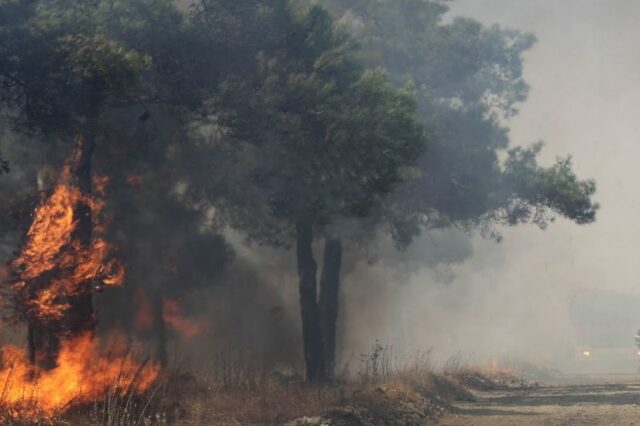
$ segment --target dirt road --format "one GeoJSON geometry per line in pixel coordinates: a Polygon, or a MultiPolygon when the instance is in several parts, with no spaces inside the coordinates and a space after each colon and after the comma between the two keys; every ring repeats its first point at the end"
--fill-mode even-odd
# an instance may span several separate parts
{"type": "Polygon", "coordinates": [[[438,424],[445,426],[490,426],[546,425],[553,426],[586,425],[640,425],[640,377],[634,376],[602,378],[575,378],[568,383],[561,383],[528,389],[517,389],[479,394],[476,402],[455,404],[458,412],[444,416],[438,424]]]}

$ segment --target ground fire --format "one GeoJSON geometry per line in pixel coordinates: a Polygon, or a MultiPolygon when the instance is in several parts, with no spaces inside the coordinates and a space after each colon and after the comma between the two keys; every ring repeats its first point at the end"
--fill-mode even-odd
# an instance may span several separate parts
{"type": "Polygon", "coordinates": [[[107,179],[93,177],[92,194],[77,185],[72,170],[74,165],[72,159],[64,168],[57,183],[49,195],[43,198],[35,213],[24,245],[18,256],[9,266],[15,277],[9,289],[9,297],[18,318],[25,321],[29,326],[28,351],[12,346],[2,347],[2,367],[0,377],[4,387],[0,402],[13,415],[22,418],[50,417],[74,404],[88,403],[116,387],[122,392],[142,392],[150,387],[159,374],[159,366],[139,364],[123,352],[103,354],[96,334],[91,298],[92,293],[105,287],[122,285],[124,278],[124,266],[114,254],[114,247],[104,239],[106,228],[103,220],[104,196],[107,179]]]}
{"type": "Polygon", "coordinates": [[[62,342],[55,367],[50,370],[38,370],[29,362],[24,350],[10,345],[2,348],[3,367],[0,373],[0,380],[5,388],[0,403],[6,407],[8,412],[16,417],[36,419],[50,417],[68,408],[73,404],[89,403],[114,390],[123,394],[127,392],[142,392],[150,388],[160,373],[158,366],[139,364],[125,354],[116,355],[112,353],[107,356],[100,352],[97,339],[89,333],[62,342]]]}

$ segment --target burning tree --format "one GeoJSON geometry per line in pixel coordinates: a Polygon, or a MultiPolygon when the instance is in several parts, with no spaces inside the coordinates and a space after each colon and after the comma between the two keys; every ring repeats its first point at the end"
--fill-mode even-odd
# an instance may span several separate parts
{"type": "Polygon", "coordinates": [[[29,323],[29,350],[32,361],[40,360],[45,368],[54,367],[62,338],[73,337],[94,329],[91,293],[94,286],[117,284],[122,281],[123,268],[110,258],[110,246],[98,235],[105,230],[98,219],[103,204],[92,195],[94,183],[98,183],[97,194],[103,191],[105,182],[92,178],[92,160],[100,125],[100,115],[114,97],[130,91],[137,85],[139,73],[149,66],[150,60],[143,54],[127,49],[118,41],[87,27],[100,23],[87,13],[69,13],[63,5],[35,2],[9,3],[14,7],[22,6],[20,15],[14,10],[15,16],[5,16],[5,30],[10,36],[7,48],[16,48],[2,72],[4,101],[9,103],[9,109],[24,127],[45,132],[54,132],[62,138],[76,135],[72,153],[51,195],[43,201],[37,210],[22,252],[13,265],[18,281],[13,287],[17,294],[16,306],[29,323]]]}
{"type": "MultiPolygon", "coordinates": [[[[29,365],[22,362],[22,352],[6,347],[3,362],[14,362],[14,367],[3,370],[8,376],[17,377],[7,392],[24,392],[27,383],[45,392],[52,387],[64,385],[65,391],[55,389],[59,396],[54,402],[36,396],[38,407],[46,413],[64,407],[71,401],[86,401],[119,377],[133,380],[138,376],[137,367],[124,359],[109,361],[100,356],[96,340],[92,293],[104,287],[122,284],[124,277],[124,267],[105,238],[106,226],[103,215],[105,190],[108,179],[96,176],[92,166],[94,151],[105,130],[105,113],[152,101],[175,102],[174,92],[166,88],[175,82],[175,69],[180,66],[170,49],[176,45],[170,43],[181,30],[182,15],[170,0],[120,2],[107,0],[83,2],[67,1],[26,1],[0,0],[0,102],[4,119],[20,132],[43,135],[62,142],[73,141],[68,158],[53,188],[45,194],[35,212],[21,251],[10,267],[15,277],[8,290],[18,317],[28,322],[29,365]],[[85,381],[105,381],[88,390],[85,381]],[[162,72],[153,65],[165,55],[162,72]],[[74,353],[79,347],[84,353],[79,360],[74,353]],[[33,368],[34,364],[46,371],[40,373],[33,368]],[[160,86],[166,99],[159,100],[160,86]],[[89,374],[94,376],[88,380],[79,380],[89,374]]],[[[145,389],[158,374],[153,367],[140,385],[145,389]]],[[[14,403],[10,396],[5,402],[14,403]]]]}
{"type": "Polygon", "coordinates": [[[93,178],[93,195],[82,189],[74,178],[73,168],[76,157],[66,165],[50,195],[44,197],[36,211],[20,256],[11,263],[18,280],[11,287],[14,306],[29,324],[29,353],[12,346],[2,347],[2,366],[0,376],[5,388],[0,404],[11,407],[10,415],[36,420],[53,416],[72,403],[80,404],[91,402],[115,388],[120,392],[141,392],[147,390],[159,375],[158,365],[142,366],[130,358],[124,348],[108,356],[102,354],[94,334],[95,327],[91,299],[92,291],[103,286],[114,286],[122,284],[124,277],[124,266],[114,255],[114,247],[103,238],[106,230],[102,216],[106,178],[93,178]]]}
{"type": "MultiPolygon", "coordinates": [[[[64,168],[58,183],[49,197],[45,198],[37,209],[24,246],[19,256],[12,264],[18,281],[11,287],[15,293],[14,304],[29,323],[29,359],[49,369],[55,366],[61,339],[71,338],[94,329],[91,295],[93,288],[122,284],[124,277],[124,266],[112,255],[113,247],[103,239],[105,228],[99,217],[105,203],[100,198],[90,195],[87,189],[83,190],[78,181],[73,179],[78,173],[72,171],[77,158],[64,168]]],[[[95,179],[97,195],[103,195],[105,180],[95,179]]]]}
{"type": "Polygon", "coordinates": [[[110,246],[103,241],[104,223],[97,218],[105,205],[101,198],[105,182],[92,176],[92,163],[97,144],[113,124],[107,116],[116,111],[125,111],[133,106],[153,104],[171,105],[178,114],[178,106],[198,107],[197,94],[207,85],[196,78],[191,68],[193,57],[181,46],[197,44],[186,30],[185,17],[170,0],[120,2],[111,0],[81,1],[26,1],[0,0],[0,102],[3,106],[4,119],[20,131],[40,134],[64,142],[74,140],[70,154],[56,186],[37,211],[22,253],[13,265],[18,278],[18,306],[31,325],[30,340],[33,355],[42,350],[48,353],[43,359],[55,359],[59,339],[45,330],[58,330],[67,335],[74,335],[94,328],[91,292],[97,287],[114,284],[122,279],[110,254],[110,246]],[[39,272],[31,263],[47,258],[39,272]],[[61,289],[63,294],[53,294],[61,289]]]}

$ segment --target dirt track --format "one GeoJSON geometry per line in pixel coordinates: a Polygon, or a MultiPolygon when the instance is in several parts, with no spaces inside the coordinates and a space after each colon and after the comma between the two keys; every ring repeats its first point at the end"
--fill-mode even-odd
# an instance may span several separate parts
{"type": "Polygon", "coordinates": [[[537,425],[565,426],[572,425],[640,425],[640,378],[636,375],[605,378],[591,378],[591,383],[599,382],[599,384],[588,384],[589,378],[574,379],[572,384],[559,384],[529,389],[519,389],[479,394],[476,402],[455,404],[458,412],[444,416],[438,424],[445,426],[470,425],[486,426],[537,425]]]}

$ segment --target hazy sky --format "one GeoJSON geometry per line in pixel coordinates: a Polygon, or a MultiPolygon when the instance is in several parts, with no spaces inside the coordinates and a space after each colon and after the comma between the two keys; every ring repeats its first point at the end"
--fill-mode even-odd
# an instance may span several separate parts
{"type": "MultiPolygon", "coordinates": [[[[611,334],[612,346],[628,347],[630,359],[611,361],[606,368],[624,371],[635,366],[633,335],[640,325],[640,258],[638,240],[640,229],[640,161],[640,2],[629,0],[457,0],[451,3],[451,14],[470,16],[486,24],[494,24],[534,33],[539,41],[526,55],[525,76],[531,87],[530,97],[510,124],[512,141],[516,144],[526,145],[541,139],[547,142],[543,160],[551,164],[556,156],[572,154],[579,177],[594,177],[598,184],[597,199],[602,205],[596,224],[582,227],[560,220],[544,232],[530,226],[505,231],[505,241],[499,245],[477,239],[473,258],[456,269],[458,277],[450,286],[434,286],[428,270],[402,288],[390,287],[388,295],[399,302],[386,311],[384,317],[397,319],[387,332],[397,340],[406,334],[419,345],[433,346],[448,354],[457,351],[502,355],[507,354],[544,362],[570,358],[574,349],[590,338],[589,333],[611,334]],[[597,309],[604,319],[593,319],[597,326],[585,329],[575,325],[575,311],[584,316],[597,309]]],[[[380,312],[361,317],[362,329],[373,328],[361,338],[379,338],[380,330],[372,326],[380,312]]]]}
{"type": "Polygon", "coordinates": [[[583,228],[561,223],[543,234],[520,230],[510,235],[505,248],[516,244],[525,256],[544,257],[541,263],[552,277],[565,278],[569,275],[580,285],[640,292],[640,270],[637,238],[640,231],[640,191],[636,188],[640,177],[638,158],[640,151],[640,28],[640,2],[624,0],[457,0],[452,5],[452,13],[468,15],[488,24],[492,23],[532,32],[538,37],[538,43],[526,56],[525,76],[531,87],[530,97],[511,124],[513,143],[527,144],[540,137],[547,142],[546,157],[572,154],[579,176],[596,178],[598,185],[597,199],[602,205],[597,224],[583,228]]]}
{"type": "MultiPolygon", "coordinates": [[[[511,124],[513,143],[526,145],[539,137],[547,142],[546,158],[551,160],[557,155],[573,155],[577,172],[583,177],[595,177],[599,188],[597,198],[602,205],[597,224],[581,227],[561,222],[544,232],[522,228],[508,233],[505,244],[500,248],[505,260],[500,267],[488,272],[496,279],[521,280],[541,288],[524,296],[534,296],[526,303],[529,320],[544,324],[555,315],[563,315],[562,310],[579,293],[595,288],[636,295],[640,293],[640,254],[638,250],[640,202],[638,157],[640,153],[640,47],[639,38],[640,2],[624,0],[460,0],[453,3],[452,12],[473,17],[483,22],[533,32],[539,41],[526,57],[525,76],[531,87],[530,97],[511,124]]],[[[630,336],[640,325],[640,305],[636,312],[629,312],[627,317],[638,318],[638,323],[628,324],[630,336]]],[[[617,303],[602,297],[590,305],[617,303]]],[[[617,307],[603,305],[603,310],[615,311],[617,307]]]]}

